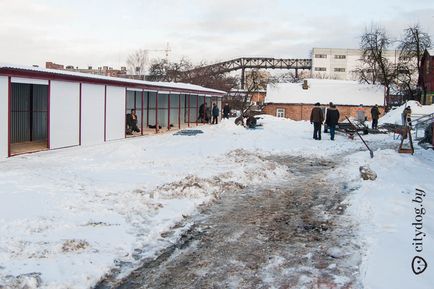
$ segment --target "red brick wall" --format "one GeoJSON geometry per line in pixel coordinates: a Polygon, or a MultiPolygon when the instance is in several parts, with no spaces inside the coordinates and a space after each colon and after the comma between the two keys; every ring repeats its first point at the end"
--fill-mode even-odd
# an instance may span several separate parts
{"type": "Polygon", "coordinates": [[[62,70],[64,69],[64,65],[58,64],[51,62],[46,62],[46,68],[49,69],[53,69],[62,70]]]}
{"type": "Polygon", "coordinates": [[[424,59],[426,61],[421,65],[421,69],[423,69],[424,78],[426,87],[427,88],[427,92],[434,92],[434,58],[433,56],[429,56],[424,59]],[[426,63],[427,61],[428,63],[428,64],[426,63]],[[427,68],[428,65],[428,70],[427,68]]]}
{"type": "MultiPolygon", "coordinates": [[[[263,110],[265,114],[276,116],[276,112],[279,107],[285,109],[285,117],[296,121],[303,120],[310,120],[311,109],[315,106],[311,104],[267,104],[263,110]]],[[[356,117],[358,106],[336,106],[340,113],[340,121],[345,120],[345,116],[356,117]]],[[[371,120],[371,112],[370,114],[371,107],[366,106],[368,107],[364,107],[365,113],[369,120],[371,120]]],[[[384,108],[379,106],[381,114],[382,116],[384,113],[384,108]]],[[[326,105],[322,106],[326,108],[326,105]]]]}

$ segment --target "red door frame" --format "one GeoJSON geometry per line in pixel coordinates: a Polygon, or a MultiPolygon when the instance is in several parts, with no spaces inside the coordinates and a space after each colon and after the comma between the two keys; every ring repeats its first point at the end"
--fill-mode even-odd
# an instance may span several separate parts
{"type": "Polygon", "coordinates": [[[47,148],[50,149],[51,133],[50,123],[51,117],[51,80],[48,80],[48,84],[47,103],[47,148]]]}
{"type": "Polygon", "coordinates": [[[170,100],[171,92],[169,92],[168,97],[168,125],[167,127],[169,131],[170,129],[170,100]]]}
{"type": "MultiPolygon", "coordinates": [[[[7,151],[8,149],[7,156],[11,158],[11,107],[12,87],[11,76],[8,76],[8,115],[7,113],[8,118],[7,122],[8,126],[8,146],[7,151]]],[[[51,85],[51,80],[48,80],[47,95],[47,123],[46,121],[47,129],[47,148],[50,149],[50,107],[51,85]]],[[[81,102],[81,96],[80,97],[80,104],[81,102]]],[[[80,108],[80,112],[81,114],[81,110],[80,108]]],[[[81,94],[81,90],[80,93],[81,94]]]]}
{"type": "Polygon", "coordinates": [[[147,117],[146,124],[146,128],[149,128],[149,103],[150,93],[148,90],[147,95],[147,117]]]}
{"type": "Polygon", "coordinates": [[[190,96],[192,95],[188,94],[188,127],[190,127],[190,96]]]}
{"type": "Polygon", "coordinates": [[[8,157],[12,156],[11,155],[11,94],[12,90],[11,85],[11,78],[9,75],[8,80],[8,157]]]}
{"type": "Polygon", "coordinates": [[[178,94],[178,128],[181,129],[181,94],[178,94]]]}
{"type": "Polygon", "coordinates": [[[106,113],[107,107],[107,85],[105,85],[104,94],[104,142],[108,141],[107,140],[107,111],[106,113]]]}
{"type": "Polygon", "coordinates": [[[141,97],[141,135],[143,135],[143,130],[144,124],[143,126],[144,118],[143,114],[144,112],[144,91],[142,88],[141,97]]]}
{"type": "Polygon", "coordinates": [[[205,124],[205,122],[206,120],[205,121],[206,115],[206,107],[207,109],[206,104],[206,95],[204,95],[204,113],[202,123],[205,124]]]}
{"type": "Polygon", "coordinates": [[[157,134],[159,131],[158,116],[158,94],[159,94],[157,90],[156,95],[156,101],[155,116],[155,128],[157,134]]]}
{"type": "MultiPolygon", "coordinates": [[[[127,132],[126,131],[127,120],[126,117],[127,111],[128,113],[127,105],[128,91],[126,86],[125,88],[125,101],[124,118],[124,138],[128,137],[126,135],[127,132]]],[[[134,95],[134,108],[135,106],[135,93],[134,95]]]]}
{"type": "Polygon", "coordinates": [[[82,84],[80,81],[79,88],[79,146],[81,146],[82,138],[82,84]]]}
{"type": "Polygon", "coordinates": [[[198,122],[199,106],[199,95],[196,95],[196,126],[198,126],[198,122]]]}

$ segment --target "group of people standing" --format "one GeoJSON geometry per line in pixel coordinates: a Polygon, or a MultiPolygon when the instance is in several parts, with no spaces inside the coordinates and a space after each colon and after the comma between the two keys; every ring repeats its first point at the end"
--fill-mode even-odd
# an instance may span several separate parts
{"type": "MultiPolygon", "coordinates": [[[[326,111],[325,116],[323,108],[321,108],[320,103],[316,103],[313,108],[311,112],[310,121],[312,125],[313,122],[314,128],[313,139],[317,140],[321,140],[321,135],[322,125],[325,120],[325,127],[324,132],[327,132],[327,128],[330,132],[330,139],[333,140],[335,139],[335,130],[340,118],[340,114],[339,111],[331,101],[326,111]]],[[[371,108],[372,125],[372,129],[378,129],[378,120],[381,114],[377,104],[371,108]]],[[[366,119],[363,117],[363,121],[366,119]]]]}
{"type": "MultiPolygon", "coordinates": [[[[203,122],[209,123],[210,122],[209,113],[209,109],[207,108],[205,103],[202,103],[199,108],[198,121],[203,122]]],[[[213,103],[211,113],[212,117],[212,121],[211,124],[218,124],[218,118],[220,114],[220,110],[216,103],[213,103]]]]}
{"type": "Polygon", "coordinates": [[[334,104],[330,102],[329,106],[327,109],[326,116],[324,116],[323,110],[320,106],[320,103],[316,103],[313,108],[311,112],[310,121],[312,125],[313,122],[314,128],[313,139],[317,140],[321,140],[321,135],[322,125],[324,121],[327,127],[330,131],[330,140],[334,140],[335,136],[335,132],[336,126],[339,121],[340,115],[339,111],[334,104]]]}

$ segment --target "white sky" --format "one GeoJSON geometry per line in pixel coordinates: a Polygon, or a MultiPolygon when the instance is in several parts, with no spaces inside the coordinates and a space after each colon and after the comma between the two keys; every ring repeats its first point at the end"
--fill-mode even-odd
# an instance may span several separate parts
{"type": "MultiPolygon", "coordinates": [[[[210,62],[244,56],[265,56],[270,57],[307,58],[313,47],[357,48],[360,34],[372,23],[384,26],[393,37],[397,38],[406,26],[418,23],[433,36],[434,32],[434,0],[367,0],[359,1],[345,0],[327,1],[323,0],[295,1],[273,0],[159,0],[69,0],[0,0],[0,62],[29,65],[34,64],[43,65],[47,60],[81,67],[106,65],[118,67],[124,64],[129,53],[137,49],[165,49],[167,41],[171,46],[170,60],[186,57],[196,62],[203,60],[210,62]]],[[[150,57],[164,57],[164,52],[150,52],[150,57]]]]}

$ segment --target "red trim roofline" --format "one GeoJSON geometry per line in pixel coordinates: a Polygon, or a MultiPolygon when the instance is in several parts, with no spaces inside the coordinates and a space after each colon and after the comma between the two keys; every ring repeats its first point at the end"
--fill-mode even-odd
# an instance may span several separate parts
{"type": "Polygon", "coordinates": [[[59,74],[50,72],[42,71],[35,71],[23,69],[15,68],[8,68],[4,67],[0,69],[0,75],[11,77],[18,77],[38,79],[49,80],[58,80],[65,81],[78,82],[92,84],[108,85],[125,87],[138,88],[146,90],[162,90],[166,91],[170,90],[174,91],[181,93],[203,94],[222,97],[225,93],[214,92],[203,90],[199,90],[180,88],[175,87],[171,88],[163,86],[153,85],[141,84],[134,82],[129,82],[127,78],[125,81],[120,81],[116,79],[111,80],[107,79],[101,79],[93,77],[90,74],[89,77],[83,75],[83,76],[63,74],[59,74]]]}

